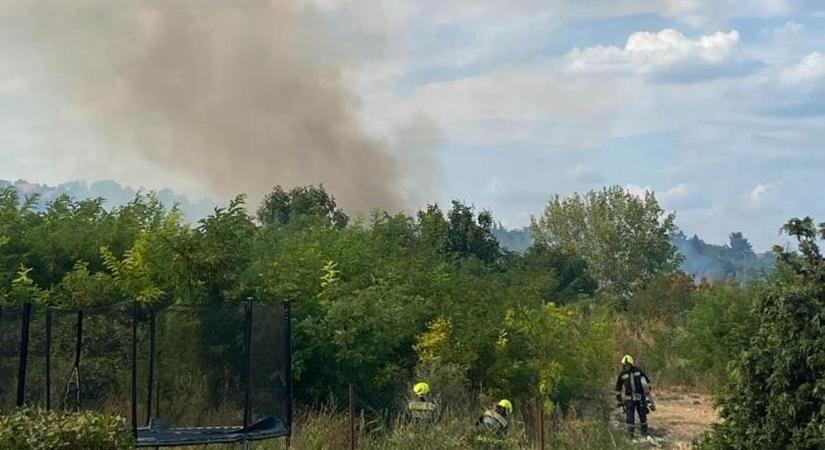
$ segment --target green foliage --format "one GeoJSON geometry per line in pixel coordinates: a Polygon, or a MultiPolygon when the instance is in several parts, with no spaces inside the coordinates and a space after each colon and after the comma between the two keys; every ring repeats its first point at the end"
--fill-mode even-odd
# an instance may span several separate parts
{"type": "Polygon", "coordinates": [[[715,380],[726,380],[728,372],[728,363],[737,358],[742,351],[747,349],[749,341],[756,331],[755,315],[750,313],[754,305],[753,299],[758,298],[758,294],[763,288],[762,284],[755,284],[745,287],[731,283],[727,283],[702,289],[695,294],[695,305],[688,313],[686,323],[686,331],[680,350],[684,357],[690,360],[691,364],[715,380]]]}
{"type": "MultiPolygon", "coordinates": [[[[107,247],[103,247],[101,251],[104,266],[109,270],[113,284],[128,298],[144,303],[148,303],[158,300],[163,293],[151,280],[151,273],[146,261],[147,242],[144,234],[136,240],[132,248],[126,251],[122,260],[118,260],[107,247]]],[[[71,277],[72,273],[66,276],[63,284],[77,280],[81,291],[90,286],[94,289],[97,281],[106,276],[99,277],[96,281],[92,279],[85,267],[81,266],[75,269],[76,277],[71,277]]],[[[70,283],[69,290],[76,284],[70,283]]]]}
{"type": "Polygon", "coordinates": [[[132,448],[132,435],[122,417],[86,411],[78,413],[62,414],[52,411],[25,408],[12,411],[6,415],[0,415],[0,448],[14,450],[75,450],[84,449],[107,450],[124,450],[132,448]]]}
{"type": "Polygon", "coordinates": [[[566,409],[572,402],[585,399],[601,390],[611,375],[609,365],[604,362],[609,360],[611,339],[605,314],[585,314],[576,307],[559,307],[549,303],[539,308],[520,307],[508,309],[495,348],[496,361],[490,370],[490,378],[500,382],[495,386],[503,397],[538,398],[543,400],[545,408],[549,414],[559,405],[566,409]]]}
{"type": "Polygon", "coordinates": [[[493,220],[491,213],[483,210],[476,218],[471,207],[454,200],[448,216],[449,222],[446,235],[446,251],[462,256],[473,256],[485,262],[494,262],[500,253],[499,244],[492,232],[493,220]]]}
{"type": "Polygon", "coordinates": [[[437,205],[429,205],[425,211],[419,211],[418,218],[423,239],[434,248],[448,255],[460,258],[473,257],[488,263],[494,262],[501,254],[499,244],[493,233],[493,219],[491,213],[487,211],[483,211],[476,216],[472,207],[466,205],[459,201],[453,200],[451,208],[446,217],[437,205]]]}
{"type": "Polygon", "coordinates": [[[659,384],[694,385],[719,392],[731,375],[728,363],[746,349],[749,341],[755,331],[755,316],[751,311],[753,304],[765,287],[765,283],[757,281],[744,285],[733,282],[712,285],[704,283],[696,285],[691,277],[683,274],[658,277],[639,286],[627,311],[617,316],[612,323],[617,342],[616,357],[626,353],[634,354],[659,384]]]}
{"type": "MultiPolygon", "coordinates": [[[[107,212],[100,200],[76,201],[63,196],[38,213],[12,190],[0,190],[0,291],[5,302],[39,301],[59,305],[86,306],[129,300],[183,304],[236,303],[251,296],[262,302],[292,302],[295,392],[298,403],[315,404],[331,394],[342,397],[349,383],[355,383],[363,405],[376,408],[400,404],[414,375],[425,377],[452,402],[468,402],[469,393],[484,392],[513,399],[540,398],[545,409],[566,411],[583,403],[600,401],[599,392],[610,380],[611,352],[617,347],[610,313],[596,300],[632,288],[640,307],[629,312],[683,327],[675,318],[690,306],[688,282],[672,274],[674,253],[666,238],[673,229],[672,217],[664,215],[651,195],[643,200],[615,188],[573,200],[555,199],[548,211],[559,206],[570,216],[546,215],[545,239],[523,253],[502,251],[495,236],[493,216],[456,201],[447,212],[432,204],[413,216],[376,212],[367,218],[351,222],[322,187],[275,188],[252,218],[241,195],[194,226],[184,224],[178,211],[165,209],[152,194],[107,212]],[[577,246],[554,229],[556,222],[572,228],[578,213],[593,215],[592,243],[607,246],[598,260],[598,247],[577,246]],[[628,276],[634,280],[619,287],[613,278],[628,276]]],[[[190,349],[192,342],[205,342],[220,360],[229,365],[240,364],[230,336],[237,336],[237,318],[215,318],[198,325],[180,322],[171,334],[178,349],[190,349]]],[[[212,379],[179,379],[181,392],[219,383],[212,379]]],[[[100,332],[117,337],[114,322],[100,332]]]]}
{"type": "Polygon", "coordinates": [[[10,281],[11,286],[8,294],[3,297],[0,305],[19,306],[27,302],[35,302],[42,299],[45,295],[44,291],[36,286],[33,279],[30,277],[32,270],[21,265],[16,274],[16,278],[10,281]]]}
{"type": "Polygon", "coordinates": [[[819,250],[817,239],[825,236],[825,224],[816,227],[812,219],[791,219],[782,229],[796,238],[801,253],[787,252],[780,248],[777,253],[778,267],[754,309],[757,322],[756,329],[745,350],[734,360],[732,381],[726,393],[721,398],[721,411],[724,421],[716,426],[702,447],[711,449],[734,448],[774,448],[807,449],[822,448],[825,442],[825,380],[822,376],[825,371],[825,261],[819,250]]]}
{"type": "Polygon", "coordinates": [[[600,191],[591,191],[581,197],[578,193],[566,198],[555,196],[549,203],[540,219],[532,225],[537,244],[555,246],[580,256],[585,260],[601,289],[624,298],[633,292],[637,284],[663,273],[673,273],[678,269],[680,258],[669,237],[677,231],[674,221],[674,215],[663,211],[652,192],[647,192],[642,199],[617,185],[600,191]]]}
{"type": "Polygon", "coordinates": [[[680,272],[673,274],[665,274],[657,276],[638,285],[633,297],[633,301],[628,308],[629,316],[637,323],[660,322],[670,326],[681,324],[684,320],[684,313],[690,310],[696,300],[696,288],[693,278],[680,272]]]}
{"type": "Polygon", "coordinates": [[[173,217],[178,213],[165,211],[155,196],[138,196],[131,202],[110,212],[102,208],[102,199],[76,201],[62,195],[40,212],[34,212],[35,197],[21,199],[12,188],[0,189],[0,235],[5,243],[0,254],[0,292],[6,292],[7,299],[11,298],[12,285],[21,266],[27,268],[26,276],[37,291],[17,292],[24,297],[13,300],[19,302],[34,300],[59,304],[88,304],[108,302],[132,295],[105,288],[108,282],[105,258],[122,258],[126,252],[134,246],[139,236],[146,233],[155,236],[167,217],[173,217]]]}
{"type": "MultiPolygon", "coordinates": [[[[104,273],[91,273],[88,268],[88,262],[78,261],[70,272],[66,273],[60,283],[52,289],[51,297],[54,303],[84,307],[97,304],[113,303],[120,298],[111,275],[104,273]]],[[[113,255],[109,252],[103,256],[108,257],[114,259],[113,255]]]]}
{"type": "Polygon", "coordinates": [[[276,186],[264,199],[257,211],[257,217],[260,222],[267,225],[285,225],[290,223],[320,220],[340,229],[348,224],[349,218],[343,211],[338,208],[334,197],[327,193],[323,186],[296,187],[287,192],[280,186],[276,186]]]}

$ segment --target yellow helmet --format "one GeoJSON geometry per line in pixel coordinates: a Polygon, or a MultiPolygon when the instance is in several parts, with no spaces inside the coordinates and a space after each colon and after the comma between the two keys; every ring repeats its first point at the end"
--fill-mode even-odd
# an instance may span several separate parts
{"type": "Polygon", "coordinates": [[[430,388],[428,384],[425,382],[420,382],[416,384],[415,384],[413,388],[413,391],[415,394],[420,396],[428,394],[430,392],[430,388]]]}
{"type": "Polygon", "coordinates": [[[626,355],[622,358],[621,363],[622,365],[626,364],[630,364],[631,365],[635,363],[634,358],[630,355],[626,355]]]}
{"type": "Polygon", "coordinates": [[[507,399],[503,399],[497,404],[506,410],[508,414],[512,414],[513,410],[513,406],[511,402],[507,399]]]}

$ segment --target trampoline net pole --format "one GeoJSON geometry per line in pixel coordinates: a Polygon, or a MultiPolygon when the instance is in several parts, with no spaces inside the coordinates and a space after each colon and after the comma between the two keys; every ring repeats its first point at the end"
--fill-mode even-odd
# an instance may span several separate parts
{"type": "Polygon", "coordinates": [[[45,363],[46,389],[45,393],[46,399],[46,409],[51,411],[51,358],[52,336],[52,318],[53,312],[51,307],[48,307],[46,314],[46,341],[45,356],[46,358],[45,363]]]}
{"type": "Polygon", "coordinates": [[[287,443],[292,435],[292,412],[293,408],[292,385],[292,342],[291,337],[292,333],[291,324],[291,302],[283,302],[284,323],[286,328],[285,338],[286,374],[286,402],[285,409],[286,421],[288,432],[287,443]]]}
{"type": "Polygon", "coordinates": [[[132,315],[131,366],[131,422],[133,434],[137,440],[137,302],[133,300],[132,315]]]}
{"type": "Polygon", "coordinates": [[[63,409],[67,411],[70,410],[69,406],[69,397],[71,393],[72,383],[74,383],[75,395],[75,404],[73,410],[78,412],[81,408],[81,402],[80,367],[83,337],[83,330],[84,312],[81,308],[77,313],[77,319],[75,331],[75,349],[74,360],[64,393],[63,402],[63,409]]]}
{"type": "Polygon", "coordinates": [[[150,311],[150,333],[149,340],[150,338],[149,361],[148,371],[147,394],[147,400],[146,423],[148,425],[152,415],[153,406],[152,397],[154,385],[155,358],[156,346],[156,317],[154,307],[150,311]]]}
{"type": "Polygon", "coordinates": [[[25,399],[26,377],[28,357],[29,332],[32,306],[31,303],[25,303],[21,323],[21,337],[19,353],[18,380],[16,405],[19,407],[23,406],[25,399]]]}
{"type": "Polygon", "coordinates": [[[245,398],[244,401],[243,424],[244,430],[249,426],[250,412],[251,364],[251,343],[253,306],[251,297],[246,301],[245,320],[244,349],[245,353],[244,393],[245,398]]]}

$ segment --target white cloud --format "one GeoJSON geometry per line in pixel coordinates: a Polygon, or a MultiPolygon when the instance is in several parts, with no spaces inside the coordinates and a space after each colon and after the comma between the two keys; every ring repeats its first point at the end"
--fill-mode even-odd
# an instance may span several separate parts
{"type": "Polygon", "coordinates": [[[722,21],[730,17],[772,17],[787,14],[794,10],[793,0],[749,0],[745,1],[739,0],[666,0],[662,2],[664,15],[676,18],[682,21],[696,26],[715,21],[722,21]]]}
{"type": "Polygon", "coordinates": [[[804,32],[806,28],[804,24],[791,20],[779,27],[774,29],[773,32],[774,36],[779,39],[786,39],[793,38],[799,35],[804,32]]]}
{"type": "Polygon", "coordinates": [[[9,94],[15,94],[23,92],[28,86],[27,82],[22,76],[18,75],[10,75],[6,77],[0,76],[0,95],[9,94]]]}
{"type": "Polygon", "coordinates": [[[780,77],[783,82],[790,84],[802,84],[820,80],[825,76],[825,55],[818,52],[812,52],[800,61],[782,71],[780,77]]]}
{"type": "Polygon", "coordinates": [[[576,74],[629,74],[648,75],[671,70],[679,66],[693,66],[698,65],[713,66],[731,62],[740,39],[739,31],[719,32],[696,39],[690,39],[678,31],[671,29],[665,29],[658,32],[648,32],[642,31],[631,34],[623,48],[611,46],[598,46],[581,49],[575,49],[568,53],[566,68],[568,72],[576,74]]]}
{"type": "Polygon", "coordinates": [[[604,182],[604,175],[599,171],[591,167],[584,164],[579,164],[574,167],[572,174],[572,179],[577,182],[581,183],[596,184],[604,182]]]}
{"type": "Polygon", "coordinates": [[[4,63],[3,58],[0,56],[0,95],[9,94],[15,94],[23,92],[28,87],[28,83],[21,73],[18,72],[12,68],[11,64],[4,63]]]}
{"type": "Polygon", "coordinates": [[[639,198],[644,198],[648,192],[653,192],[652,188],[648,186],[643,186],[632,184],[627,184],[624,189],[631,194],[639,198]]]}
{"type": "Polygon", "coordinates": [[[675,186],[665,191],[657,196],[662,206],[666,209],[682,212],[683,211],[693,214],[699,211],[707,209],[710,206],[707,198],[700,194],[693,185],[683,183],[675,186]]]}
{"type": "Polygon", "coordinates": [[[779,183],[773,183],[771,184],[757,184],[753,190],[747,195],[747,203],[750,208],[754,210],[759,209],[771,200],[773,200],[776,196],[779,185],[779,183]]]}
{"type": "Polygon", "coordinates": [[[680,184],[668,190],[663,193],[660,197],[663,201],[666,200],[680,200],[685,199],[689,197],[694,194],[694,189],[690,186],[686,184],[680,184]]]}
{"type": "Polygon", "coordinates": [[[594,83],[590,80],[578,80],[563,76],[557,62],[551,61],[540,64],[515,65],[494,70],[482,75],[421,85],[409,92],[393,92],[383,96],[368,97],[362,112],[369,122],[396,122],[420,112],[433,118],[445,132],[445,139],[475,145],[490,145],[514,142],[537,142],[549,145],[562,145],[574,148],[592,147],[601,143],[617,117],[616,107],[621,104],[626,91],[609,82],[594,83]]]}

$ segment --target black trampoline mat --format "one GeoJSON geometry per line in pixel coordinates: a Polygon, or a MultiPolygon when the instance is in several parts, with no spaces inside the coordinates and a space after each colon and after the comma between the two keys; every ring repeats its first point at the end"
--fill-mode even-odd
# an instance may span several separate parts
{"type": "Polygon", "coordinates": [[[246,440],[250,441],[274,438],[288,435],[289,431],[287,427],[275,418],[269,417],[248,427],[190,427],[160,428],[142,427],[137,429],[136,447],[168,447],[240,442],[246,440]]]}

